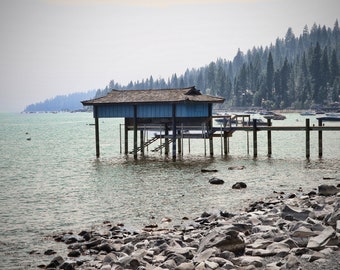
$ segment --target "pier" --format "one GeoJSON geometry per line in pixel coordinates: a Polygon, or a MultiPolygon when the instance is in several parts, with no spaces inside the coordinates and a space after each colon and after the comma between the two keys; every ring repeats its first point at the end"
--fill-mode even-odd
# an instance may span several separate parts
{"type": "MultiPolygon", "coordinates": [[[[136,129],[126,121],[126,125],[120,125],[120,134],[121,134],[124,127],[124,143],[122,141],[122,135],[120,135],[120,144],[124,145],[125,155],[132,154],[137,155],[137,153],[145,154],[145,148],[148,152],[150,147],[152,152],[162,152],[164,149],[164,154],[168,156],[170,147],[174,140],[177,141],[177,146],[178,154],[183,155],[182,147],[184,139],[188,140],[189,153],[190,151],[190,139],[202,139],[205,141],[204,146],[204,154],[207,155],[207,145],[209,148],[210,157],[214,155],[213,148],[213,138],[221,139],[221,155],[229,155],[229,141],[234,133],[243,131],[251,134],[253,139],[252,142],[253,157],[256,158],[258,154],[258,145],[259,143],[257,138],[258,132],[267,132],[266,138],[267,152],[267,156],[271,158],[272,152],[272,132],[289,131],[295,132],[299,131],[301,136],[305,136],[305,158],[310,159],[311,147],[310,137],[311,132],[318,132],[318,156],[320,159],[323,155],[323,132],[340,131],[340,126],[325,126],[321,120],[318,121],[318,126],[310,125],[310,119],[305,119],[305,125],[297,126],[272,126],[272,120],[267,118],[266,123],[259,124],[257,119],[251,120],[250,115],[238,114],[239,115],[217,116],[212,116],[209,122],[215,119],[225,119],[226,124],[218,126],[211,126],[204,124],[200,126],[194,125],[182,125],[174,127],[177,131],[174,137],[164,126],[154,125],[137,125],[136,129]],[[128,151],[128,134],[129,130],[135,130],[140,132],[139,146],[137,146],[137,136],[134,136],[134,149],[128,151]],[[144,136],[153,131],[155,135],[148,139],[144,136]]],[[[247,135],[247,151],[249,155],[249,138],[247,135]]]]}
{"type": "Polygon", "coordinates": [[[201,94],[194,86],[188,88],[141,90],[113,90],[105,96],[82,102],[84,106],[93,106],[93,115],[95,122],[95,139],[96,157],[100,158],[100,149],[99,118],[124,118],[124,124],[120,126],[120,152],[123,153],[122,144],[125,156],[131,154],[137,160],[139,152],[142,156],[152,147],[152,152],[159,152],[169,156],[171,151],[172,159],[176,160],[177,154],[183,156],[183,143],[187,138],[190,152],[190,139],[204,139],[204,154],[207,155],[207,145],[210,157],[214,155],[214,138],[221,138],[221,155],[227,156],[229,152],[229,141],[235,132],[247,131],[247,147],[249,155],[249,139],[248,134],[252,133],[253,151],[253,157],[256,158],[258,153],[258,132],[267,132],[267,157],[272,156],[272,133],[283,131],[299,131],[304,133],[305,139],[306,158],[310,159],[310,132],[318,132],[318,156],[323,157],[323,145],[322,136],[325,131],[340,131],[340,126],[325,126],[320,119],[317,126],[310,125],[310,120],[306,118],[305,125],[299,126],[273,126],[270,118],[266,122],[250,118],[250,114],[222,115],[213,115],[213,104],[224,102],[224,98],[201,94]],[[129,149],[129,131],[133,131],[133,148],[129,149]],[[216,121],[221,121],[220,127],[214,125],[216,121]],[[150,132],[155,134],[150,138],[146,137],[150,132]],[[160,143],[155,148],[153,146],[156,141],[160,143]]]}

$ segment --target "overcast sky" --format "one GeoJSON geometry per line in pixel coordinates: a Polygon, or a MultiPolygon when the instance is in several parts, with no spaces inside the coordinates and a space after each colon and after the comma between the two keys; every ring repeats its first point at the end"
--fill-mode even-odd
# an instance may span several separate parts
{"type": "Polygon", "coordinates": [[[245,52],[255,46],[266,46],[274,43],[277,37],[283,38],[290,26],[298,37],[306,24],[310,30],[314,23],[333,28],[335,20],[340,18],[340,0],[334,0],[109,0],[0,0],[0,112],[22,111],[27,105],[60,95],[105,87],[112,80],[124,85],[130,81],[142,80],[151,76],[155,79],[162,77],[166,79],[174,73],[181,74],[188,68],[197,68],[208,64],[218,58],[232,60],[239,48],[245,52]]]}

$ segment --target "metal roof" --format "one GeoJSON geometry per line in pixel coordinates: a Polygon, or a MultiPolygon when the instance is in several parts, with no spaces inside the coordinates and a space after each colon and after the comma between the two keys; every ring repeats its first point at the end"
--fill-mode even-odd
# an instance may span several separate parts
{"type": "Polygon", "coordinates": [[[83,101],[82,100],[82,104],[86,106],[92,105],[111,104],[127,104],[150,103],[182,103],[186,102],[215,103],[223,103],[225,98],[213,96],[201,94],[199,90],[198,90],[193,86],[188,88],[168,89],[160,89],[138,90],[113,90],[105,96],[99,98],[83,101]]]}

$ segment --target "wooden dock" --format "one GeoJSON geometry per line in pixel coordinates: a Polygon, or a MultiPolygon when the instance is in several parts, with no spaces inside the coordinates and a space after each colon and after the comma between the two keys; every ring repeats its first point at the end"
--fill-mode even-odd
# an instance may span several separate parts
{"type": "MultiPolygon", "coordinates": [[[[177,134],[175,135],[166,132],[162,126],[152,125],[138,125],[134,130],[139,130],[141,134],[140,139],[140,146],[137,148],[137,142],[134,143],[135,149],[129,152],[130,154],[138,152],[144,153],[144,149],[156,141],[160,142],[159,146],[155,147],[151,152],[156,152],[165,148],[164,154],[168,155],[170,145],[175,139],[177,142],[179,154],[183,154],[182,147],[184,139],[188,139],[190,148],[190,139],[204,139],[204,152],[206,155],[206,139],[208,141],[210,156],[214,156],[213,149],[213,138],[221,138],[221,154],[228,155],[229,151],[229,140],[232,136],[234,132],[245,131],[252,134],[253,150],[253,157],[256,158],[258,151],[258,142],[257,138],[258,132],[267,132],[267,155],[269,158],[272,154],[272,132],[287,131],[301,131],[305,133],[305,140],[306,158],[310,159],[310,132],[318,132],[318,156],[321,158],[323,154],[323,142],[322,138],[323,132],[336,131],[340,131],[340,126],[325,126],[321,120],[318,121],[318,126],[310,125],[310,119],[305,119],[305,125],[299,126],[272,126],[272,120],[267,118],[266,123],[261,122],[261,125],[257,125],[257,120],[253,119],[250,126],[250,115],[234,115],[232,116],[211,116],[210,123],[217,118],[227,118],[234,121],[233,125],[231,120],[226,124],[217,127],[213,125],[192,126],[186,125],[176,126],[177,134]],[[157,131],[152,138],[145,138],[143,134],[146,134],[149,130],[157,131]]],[[[125,152],[127,155],[127,133],[125,139],[125,152]]],[[[247,143],[248,155],[249,153],[249,138],[247,135],[247,143]]],[[[134,128],[129,126],[128,126],[126,130],[134,128]]]]}
{"type": "Polygon", "coordinates": [[[267,131],[267,142],[268,156],[270,157],[272,153],[272,145],[271,132],[284,131],[301,131],[305,132],[305,138],[306,158],[310,158],[310,132],[314,131],[318,131],[318,156],[322,157],[323,153],[322,134],[325,131],[340,131],[340,126],[324,126],[322,120],[318,120],[318,126],[310,125],[310,119],[306,119],[305,126],[272,126],[271,119],[267,119],[267,126],[257,126],[255,118],[252,126],[248,125],[236,126],[229,125],[225,127],[221,128],[214,128],[214,136],[219,137],[222,135],[220,134],[215,134],[215,132],[218,133],[219,131],[228,132],[245,131],[253,133],[253,155],[255,159],[257,156],[257,143],[258,145],[257,137],[257,133],[263,131],[267,131]]]}

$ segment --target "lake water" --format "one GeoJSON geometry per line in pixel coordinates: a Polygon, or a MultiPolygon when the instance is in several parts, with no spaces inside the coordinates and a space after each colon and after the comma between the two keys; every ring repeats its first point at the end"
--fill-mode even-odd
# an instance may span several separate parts
{"type": "MultiPolygon", "coordinates": [[[[132,156],[126,157],[120,153],[119,130],[122,119],[100,119],[100,136],[101,158],[97,160],[95,154],[94,121],[90,113],[60,113],[56,114],[0,114],[0,269],[34,269],[38,264],[47,263],[55,256],[42,255],[44,251],[50,248],[57,250],[59,255],[64,255],[65,246],[53,242],[50,236],[57,232],[70,231],[79,232],[108,220],[114,223],[123,223],[128,227],[138,228],[151,223],[159,223],[163,217],[170,217],[174,222],[180,222],[183,217],[195,218],[203,212],[222,210],[231,212],[241,210],[252,201],[273,195],[273,191],[295,192],[301,187],[308,192],[322,183],[340,183],[340,132],[328,131],[323,132],[323,159],[318,159],[317,132],[311,131],[311,160],[305,160],[305,133],[300,131],[294,132],[272,132],[273,152],[271,159],[266,157],[266,132],[258,132],[258,159],[253,159],[251,146],[248,154],[246,132],[236,132],[230,140],[230,152],[228,157],[221,157],[220,138],[214,138],[214,158],[204,155],[204,140],[191,140],[189,154],[189,142],[185,139],[183,149],[184,155],[174,162],[159,153],[147,152],[147,157],[134,160],[132,156]],[[231,185],[238,181],[243,181],[249,186],[243,191],[231,189],[231,185]],[[214,176],[224,180],[226,184],[219,186],[209,185],[208,180],[214,176]],[[217,173],[202,173],[200,169],[217,169],[217,173]],[[245,166],[244,170],[227,170],[234,166],[245,166]],[[325,176],[333,179],[324,181],[325,176]]],[[[287,114],[287,119],[283,121],[273,121],[273,125],[305,125],[305,118],[297,114],[287,114]]],[[[318,123],[315,117],[311,116],[311,125],[318,123]]],[[[130,149],[132,149],[132,131],[130,137],[130,149]]],[[[253,134],[249,133],[250,147],[253,134]]],[[[340,125],[330,122],[325,125],[340,125]]]]}

